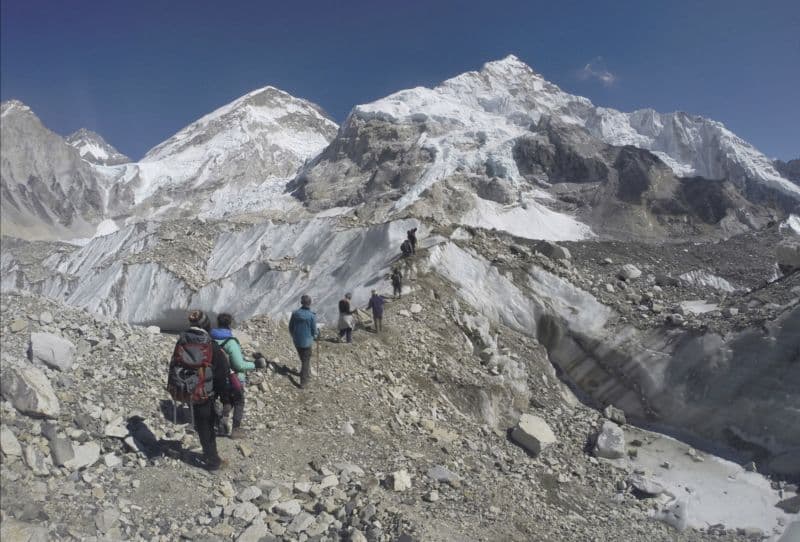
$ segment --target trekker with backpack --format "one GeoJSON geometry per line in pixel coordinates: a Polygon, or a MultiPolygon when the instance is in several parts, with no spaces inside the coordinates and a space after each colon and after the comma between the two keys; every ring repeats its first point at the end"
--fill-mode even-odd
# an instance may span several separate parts
{"type": "Polygon", "coordinates": [[[401,297],[402,291],[402,275],[398,268],[394,268],[391,277],[391,281],[393,288],[393,295],[397,298],[401,297]]]}
{"type": "Polygon", "coordinates": [[[407,231],[407,239],[409,242],[412,254],[416,254],[416,248],[417,240],[416,235],[417,227],[414,228],[407,231]]]}
{"type": "Polygon", "coordinates": [[[188,314],[190,327],[179,335],[169,367],[167,387],[174,401],[188,404],[203,452],[203,466],[210,471],[219,469],[224,464],[217,451],[215,429],[216,415],[215,398],[219,396],[224,404],[229,402],[228,376],[230,371],[228,360],[224,352],[210,336],[211,325],[204,311],[194,310],[188,314]]]}
{"type": "Polygon", "coordinates": [[[371,293],[370,299],[366,308],[367,310],[372,309],[373,320],[376,333],[382,332],[382,322],[385,300],[381,295],[377,294],[377,291],[373,289],[371,293]]]}
{"type": "Polygon", "coordinates": [[[223,422],[221,426],[232,439],[242,438],[244,434],[241,428],[245,405],[245,397],[246,373],[255,369],[266,367],[266,361],[261,354],[256,353],[254,363],[243,357],[240,342],[233,336],[231,328],[233,323],[233,315],[226,313],[220,313],[217,317],[218,327],[211,330],[211,336],[227,355],[229,360],[231,369],[230,380],[231,388],[230,403],[224,405],[222,414],[223,422]],[[230,419],[231,408],[233,412],[232,423],[230,419]]]}
{"type": "Polygon", "coordinates": [[[352,343],[352,332],[355,324],[353,315],[358,311],[356,310],[351,310],[350,302],[352,297],[352,293],[346,293],[343,299],[340,300],[338,305],[339,313],[338,325],[340,342],[342,338],[346,338],[346,343],[352,343]]]}
{"type": "Polygon", "coordinates": [[[413,249],[410,241],[407,238],[401,245],[401,251],[404,257],[408,257],[412,255],[413,253],[413,249]]]}
{"type": "Polygon", "coordinates": [[[315,313],[310,308],[312,301],[310,295],[304,294],[301,298],[301,307],[292,313],[289,323],[289,330],[300,359],[301,365],[300,377],[301,375],[300,389],[305,388],[311,377],[311,359],[313,344],[320,334],[317,328],[315,313]]]}

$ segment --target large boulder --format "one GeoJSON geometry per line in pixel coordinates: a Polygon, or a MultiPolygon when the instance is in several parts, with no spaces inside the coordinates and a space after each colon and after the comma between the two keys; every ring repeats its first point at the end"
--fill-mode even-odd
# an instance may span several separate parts
{"type": "Polygon", "coordinates": [[[547,423],[540,417],[528,414],[523,414],[520,419],[517,425],[512,432],[511,438],[530,453],[537,456],[544,449],[557,441],[556,437],[547,423]]]}
{"type": "Polygon", "coordinates": [[[602,426],[597,436],[594,452],[597,457],[609,459],[615,459],[622,458],[625,454],[625,437],[622,428],[612,421],[604,421],[602,426]]]}
{"type": "Polygon", "coordinates": [[[543,241],[538,241],[534,247],[535,251],[540,253],[552,260],[571,260],[571,255],[568,249],[550,241],[542,240],[543,241]]]}
{"type": "Polygon", "coordinates": [[[617,276],[622,280],[627,281],[634,280],[640,277],[642,273],[637,267],[631,264],[625,264],[618,272],[617,276]]]}
{"type": "Polygon", "coordinates": [[[49,367],[61,371],[67,371],[72,367],[75,350],[75,345],[71,342],[59,336],[50,333],[40,332],[36,332],[31,334],[29,355],[32,361],[43,363],[49,367]]]}
{"type": "Polygon", "coordinates": [[[56,418],[60,413],[60,407],[59,402],[47,377],[41,370],[35,367],[10,367],[7,371],[3,371],[1,388],[3,397],[10,401],[17,410],[25,414],[35,417],[56,418]]]}

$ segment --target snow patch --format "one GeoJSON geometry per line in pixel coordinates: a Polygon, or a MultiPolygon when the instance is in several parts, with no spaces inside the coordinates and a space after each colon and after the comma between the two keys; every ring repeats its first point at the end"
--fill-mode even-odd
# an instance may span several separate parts
{"type": "Polygon", "coordinates": [[[461,224],[489,229],[494,228],[505,231],[517,236],[532,239],[541,239],[553,241],[562,241],[587,239],[594,236],[590,228],[565,214],[555,212],[532,200],[528,201],[524,206],[518,205],[506,206],[490,201],[475,197],[475,207],[460,219],[461,224]]]}

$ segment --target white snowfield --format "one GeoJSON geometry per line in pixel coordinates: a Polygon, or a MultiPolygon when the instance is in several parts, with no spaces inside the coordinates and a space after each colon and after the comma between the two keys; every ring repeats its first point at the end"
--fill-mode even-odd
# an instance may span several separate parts
{"type": "Polygon", "coordinates": [[[434,151],[435,159],[415,186],[395,204],[395,209],[401,210],[416,201],[424,190],[460,169],[482,171],[490,167],[494,175],[519,184],[521,179],[512,155],[513,141],[546,116],[556,117],[565,123],[584,127],[594,136],[611,145],[632,145],[653,151],[679,175],[741,179],[748,177],[800,198],[800,188],[780,176],[767,157],[726,129],[721,123],[680,112],[661,114],[649,109],[626,113],[603,107],[596,107],[586,98],[569,94],[547,81],[512,54],[502,60],[486,63],[480,72],[468,72],[445,81],[433,89],[419,87],[401,91],[371,103],[357,106],[351,114],[367,119],[374,118],[403,123],[427,122],[428,131],[419,145],[434,151]]]}

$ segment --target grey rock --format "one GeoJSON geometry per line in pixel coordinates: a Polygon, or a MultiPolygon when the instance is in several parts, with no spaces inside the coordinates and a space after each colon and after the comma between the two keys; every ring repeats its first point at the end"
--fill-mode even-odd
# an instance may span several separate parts
{"type": "Polygon", "coordinates": [[[649,497],[654,497],[664,493],[665,489],[662,485],[652,479],[640,474],[633,474],[628,477],[627,482],[630,486],[639,492],[642,496],[649,497]]]}
{"type": "Polygon", "coordinates": [[[5,456],[9,457],[13,456],[18,457],[22,455],[22,450],[21,446],[13,432],[9,428],[7,425],[0,425],[0,449],[5,456]]]}
{"type": "Polygon", "coordinates": [[[266,526],[262,523],[257,521],[253,523],[236,538],[237,542],[260,542],[263,537],[267,537],[270,533],[266,526]]]}
{"type": "Polygon", "coordinates": [[[544,449],[557,441],[556,437],[546,422],[541,418],[537,416],[529,414],[523,414],[511,435],[512,440],[534,455],[538,455],[544,449]]]}
{"type": "Polygon", "coordinates": [[[395,491],[406,491],[412,487],[412,483],[410,475],[405,468],[390,474],[388,478],[389,487],[395,491]]]}
{"type": "Polygon", "coordinates": [[[115,507],[110,507],[98,512],[95,516],[95,523],[97,530],[103,533],[107,533],[113,529],[119,522],[120,518],[120,511],[115,507]]]}
{"type": "Polygon", "coordinates": [[[421,305],[417,303],[414,303],[409,306],[409,310],[412,314],[416,314],[422,312],[423,309],[421,305]]]}
{"type": "Polygon", "coordinates": [[[100,458],[101,449],[98,443],[94,442],[89,442],[83,445],[73,446],[74,456],[71,460],[67,461],[64,466],[75,471],[83,469],[96,463],[100,458]]]}
{"type": "Polygon", "coordinates": [[[294,533],[299,533],[304,531],[313,524],[315,519],[314,516],[306,512],[301,512],[296,515],[287,527],[287,531],[294,533]]]}
{"type": "Polygon", "coordinates": [[[12,333],[18,333],[27,329],[28,327],[28,323],[27,319],[18,318],[13,321],[10,325],[10,329],[12,333]]]}
{"type": "Polygon", "coordinates": [[[36,476],[48,476],[50,473],[45,458],[34,445],[29,445],[25,447],[23,456],[26,464],[36,476]]]}
{"type": "Polygon", "coordinates": [[[49,442],[50,450],[55,466],[64,466],[76,456],[71,441],[67,438],[61,437],[57,437],[49,442]]]}
{"type": "Polygon", "coordinates": [[[299,514],[301,510],[301,501],[296,499],[293,499],[276,504],[273,508],[274,512],[282,516],[286,516],[290,517],[299,514]]]}
{"type": "Polygon", "coordinates": [[[642,273],[637,267],[631,264],[625,264],[618,272],[617,276],[621,279],[627,281],[634,280],[640,277],[642,273]]]}
{"type": "Polygon", "coordinates": [[[536,243],[534,249],[548,258],[552,260],[571,260],[571,255],[568,249],[552,242],[543,240],[536,243]]]}
{"type": "Polygon", "coordinates": [[[597,436],[597,440],[594,449],[595,456],[610,459],[617,459],[625,456],[625,439],[623,430],[617,425],[610,421],[605,421],[602,426],[597,436]]]}
{"type": "Polygon", "coordinates": [[[603,411],[604,416],[608,419],[620,425],[626,425],[626,417],[624,411],[615,407],[612,405],[608,405],[603,411]]]}
{"type": "Polygon", "coordinates": [[[237,497],[238,499],[245,502],[254,500],[262,495],[262,490],[256,486],[249,486],[238,493],[237,497]]]}
{"type": "Polygon", "coordinates": [[[11,367],[2,374],[2,395],[12,403],[16,409],[25,414],[36,417],[57,418],[61,412],[59,402],[47,377],[41,370],[35,367],[11,367]]]}
{"type": "Polygon", "coordinates": [[[5,515],[3,520],[0,524],[0,540],[7,542],[48,542],[51,538],[48,533],[48,531],[45,527],[24,522],[5,515]]]}
{"type": "Polygon", "coordinates": [[[241,519],[248,523],[252,521],[256,517],[259,515],[259,508],[254,504],[248,501],[237,504],[233,511],[233,517],[241,519]]]}
{"type": "Polygon", "coordinates": [[[442,483],[447,483],[451,485],[459,484],[460,480],[459,476],[452,472],[444,466],[436,465],[427,470],[427,476],[433,480],[442,483]]]}

